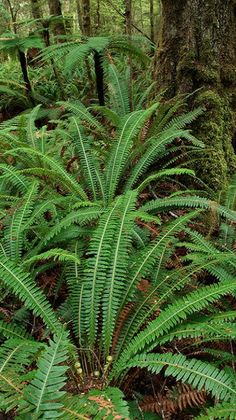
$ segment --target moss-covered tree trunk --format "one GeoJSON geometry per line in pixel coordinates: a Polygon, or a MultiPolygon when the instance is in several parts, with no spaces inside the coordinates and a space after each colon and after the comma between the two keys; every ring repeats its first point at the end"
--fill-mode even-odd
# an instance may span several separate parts
{"type": "Polygon", "coordinates": [[[31,7],[32,15],[34,19],[38,19],[42,18],[42,11],[38,0],[31,0],[31,7]]]}
{"type": "Polygon", "coordinates": [[[63,18],[61,5],[61,1],[59,0],[48,0],[49,9],[50,13],[53,17],[58,18],[53,24],[53,31],[55,35],[65,35],[66,33],[63,18]]]}
{"type": "Polygon", "coordinates": [[[201,177],[211,186],[217,189],[225,184],[227,180],[227,176],[235,170],[236,128],[236,0],[162,0],[162,23],[159,35],[156,62],[156,78],[159,89],[165,89],[169,98],[179,94],[189,93],[201,88],[193,97],[191,106],[204,106],[206,110],[203,116],[199,119],[194,128],[196,134],[207,146],[202,160],[198,160],[198,167],[201,177]]]}
{"type": "Polygon", "coordinates": [[[82,0],[82,14],[83,34],[86,36],[91,36],[91,18],[90,14],[91,10],[90,5],[90,0],[82,0]]]}

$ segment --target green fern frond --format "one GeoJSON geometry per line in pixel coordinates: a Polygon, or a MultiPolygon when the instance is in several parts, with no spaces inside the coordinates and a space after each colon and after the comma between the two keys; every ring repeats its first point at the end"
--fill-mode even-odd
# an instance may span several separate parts
{"type": "Polygon", "coordinates": [[[96,157],[92,152],[91,145],[90,147],[89,141],[84,135],[83,128],[79,126],[78,122],[75,117],[72,117],[72,121],[75,128],[75,134],[73,135],[73,139],[76,149],[77,153],[79,154],[80,162],[85,180],[88,184],[93,194],[93,197],[96,201],[99,196],[104,198],[104,182],[96,157]]]}
{"type": "Polygon", "coordinates": [[[199,420],[235,420],[236,416],[236,403],[231,402],[229,403],[219,403],[215,405],[216,406],[204,410],[196,419],[199,420]]]}
{"type": "Polygon", "coordinates": [[[221,282],[220,284],[203,287],[181,299],[177,300],[174,304],[168,307],[153,321],[131,341],[121,355],[115,366],[114,371],[115,375],[119,374],[125,367],[128,360],[144,348],[150,351],[156,346],[156,339],[160,337],[169,331],[174,327],[182,320],[187,318],[187,316],[206,307],[220,297],[229,293],[235,290],[236,282],[232,280],[233,281],[221,282]]]}
{"type": "Polygon", "coordinates": [[[8,165],[4,164],[0,164],[0,169],[4,174],[0,176],[1,181],[2,180],[6,180],[15,187],[23,194],[27,191],[29,186],[29,182],[25,176],[21,175],[15,167],[8,165]]]}
{"type": "MultiPolygon", "coordinates": [[[[163,131],[159,134],[149,139],[145,146],[146,148],[142,156],[139,161],[135,166],[131,173],[125,188],[127,190],[132,188],[138,180],[156,160],[160,159],[167,145],[171,144],[176,138],[180,138],[184,139],[193,144],[196,144],[196,139],[192,136],[188,130],[179,130],[171,128],[170,129],[163,131]]],[[[199,146],[198,141],[196,146],[199,146]]]]}
{"type": "Polygon", "coordinates": [[[42,355],[39,359],[37,365],[37,369],[34,378],[28,386],[24,390],[24,396],[22,401],[22,405],[20,405],[20,411],[25,414],[30,412],[38,416],[42,416],[45,418],[53,418],[60,417],[60,409],[64,406],[60,401],[61,397],[65,394],[65,391],[61,391],[66,382],[66,378],[65,373],[69,367],[64,365],[68,358],[68,347],[67,334],[62,329],[61,332],[54,336],[53,340],[50,340],[49,345],[42,355]]]}
{"type": "Polygon", "coordinates": [[[145,367],[153,373],[158,374],[165,366],[165,376],[173,376],[179,381],[186,383],[199,390],[205,389],[207,392],[211,392],[216,398],[226,401],[233,399],[236,400],[236,391],[232,382],[231,378],[224,370],[220,370],[208,363],[206,363],[196,359],[188,359],[182,354],[175,355],[171,353],[164,354],[142,354],[134,357],[132,361],[128,362],[128,367],[140,367],[145,368],[145,367]]]}
{"type": "Polygon", "coordinates": [[[85,292],[84,299],[87,316],[87,326],[89,333],[89,339],[90,345],[94,343],[95,338],[98,325],[98,316],[104,287],[106,279],[106,274],[110,265],[109,257],[112,252],[113,239],[114,233],[117,227],[117,221],[118,211],[122,202],[122,197],[118,197],[114,204],[107,208],[106,212],[101,216],[99,224],[90,242],[88,253],[89,258],[85,269],[84,288],[85,292]]]}
{"type": "Polygon", "coordinates": [[[38,286],[34,283],[29,274],[25,272],[18,266],[8,259],[2,258],[0,261],[0,277],[1,281],[21,299],[25,304],[28,309],[31,309],[36,316],[40,316],[51,331],[57,331],[60,326],[50,305],[46,299],[43,293],[38,286]]]}
{"type": "Polygon", "coordinates": [[[94,220],[96,220],[101,214],[101,209],[97,206],[92,206],[94,207],[89,206],[88,208],[80,209],[77,210],[70,213],[61,220],[51,228],[47,234],[42,238],[40,242],[37,246],[37,249],[41,249],[42,246],[47,244],[63,230],[67,229],[71,224],[76,223],[82,225],[94,220]]]}
{"type": "Polygon", "coordinates": [[[104,132],[104,127],[100,124],[96,118],[92,116],[92,115],[88,110],[81,102],[77,101],[75,102],[58,102],[59,105],[63,107],[78,118],[79,118],[81,122],[85,122],[86,123],[93,128],[97,129],[100,132],[104,132]]]}
{"type": "Polygon", "coordinates": [[[132,268],[129,276],[130,280],[122,302],[122,307],[131,299],[135,289],[138,283],[142,277],[145,278],[145,276],[153,267],[156,261],[161,255],[167,244],[173,239],[174,235],[181,231],[188,222],[198,214],[195,212],[191,212],[171,222],[166,226],[164,230],[154,243],[150,243],[150,244],[145,250],[141,250],[139,256],[136,260],[136,262],[132,268]]]}
{"type": "Polygon", "coordinates": [[[147,110],[141,111],[135,111],[130,114],[122,120],[122,124],[119,131],[119,135],[117,141],[112,147],[109,159],[107,163],[107,176],[106,183],[107,181],[108,198],[110,201],[113,197],[115,192],[121,176],[123,170],[127,164],[127,160],[129,156],[129,153],[133,144],[133,141],[142,127],[144,123],[155,111],[157,107],[157,104],[155,104],[147,110]]]}
{"type": "Polygon", "coordinates": [[[233,211],[225,207],[218,204],[217,202],[209,200],[207,198],[195,196],[183,196],[181,197],[169,197],[158,200],[154,200],[147,203],[143,205],[140,209],[142,211],[160,211],[181,207],[208,209],[212,209],[216,211],[221,215],[227,219],[236,222],[236,213],[233,211]]]}
{"type": "Polygon", "coordinates": [[[194,171],[186,168],[170,168],[172,169],[168,169],[161,171],[158,172],[158,173],[151,175],[144,180],[137,188],[139,192],[143,191],[144,188],[149,184],[154,181],[159,179],[159,178],[172,176],[185,175],[190,175],[194,176],[195,175],[194,171]]]}
{"type": "Polygon", "coordinates": [[[23,329],[17,325],[11,322],[12,323],[3,322],[5,321],[0,320],[0,333],[7,338],[14,338],[32,340],[32,337],[23,329]]]}
{"type": "Polygon", "coordinates": [[[129,99],[129,90],[125,79],[119,74],[117,69],[115,65],[109,63],[108,70],[108,88],[110,95],[110,99],[112,104],[112,108],[120,117],[124,117],[126,115],[130,112],[129,99]]]}
{"type": "Polygon", "coordinates": [[[38,254],[23,262],[22,266],[29,266],[34,263],[40,261],[50,259],[52,258],[55,261],[63,262],[68,261],[72,261],[78,264],[80,264],[80,260],[72,253],[66,250],[58,248],[54,248],[40,254],[38,254]]]}
{"type": "Polygon", "coordinates": [[[16,208],[11,218],[10,226],[6,231],[4,241],[6,243],[6,247],[8,256],[17,262],[20,259],[22,251],[24,236],[23,234],[27,220],[32,212],[35,198],[36,198],[38,187],[39,186],[37,182],[33,182],[29,187],[27,192],[25,195],[23,203],[19,208],[16,208]]]}
{"type": "Polygon", "coordinates": [[[22,375],[25,373],[28,366],[33,360],[35,355],[43,345],[35,342],[24,339],[18,339],[9,339],[2,344],[0,348],[0,408],[8,411],[17,406],[20,398],[23,393],[23,388],[24,384],[22,375]]]}
{"type": "Polygon", "coordinates": [[[112,239],[113,243],[111,257],[110,255],[109,269],[107,273],[107,280],[103,292],[103,306],[102,310],[103,314],[103,324],[102,335],[104,346],[105,357],[109,355],[113,332],[115,327],[115,321],[120,308],[120,303],[122,300],[124,292],[127,286],[128,264],[132,238],[133,218],[130,214],[134,209],[137,196],[137,192],[131,192],[123,196],[123,202],[119,209],[121,216],[115,232],[112,239]]]}
{"type": "Polygon", "coordinates": [[[104,116],[116,127],[118,127],[121,121],[121,119],[114,110],[111,109],[105,106],[92,105],[92,106],[87,109],[89,110],[93,110],[104,116]]]}
{"type": "Polygon", "coordinates": [[[26,148],[22,147],[20,148],[12,149],[12,150],[5,153],[13,155],[20,153],[24,153],[28,155],[29,157],[34,156],[41,158],[43,162],[47,165],[52,168],[53,171],[57,172],[58,176],[63,183],[64,186],[68,189],[76,194],[84,200],[87,200],[87,196],[80,185],[75,179],[75,178],[68,173],[62,166],[60,161],[57,161],[54,157],[54,159],[38,150],[35,150],[31,148],[26,148]]]}

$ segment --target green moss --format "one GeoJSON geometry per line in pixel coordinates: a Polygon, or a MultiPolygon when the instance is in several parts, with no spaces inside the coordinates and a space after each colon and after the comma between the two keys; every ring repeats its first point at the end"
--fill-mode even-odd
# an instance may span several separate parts
{"type": "Polygon", "coordinates": [[[205,143],[206,149],[204,156],[203,164],[201,168],[197,167],[196,170],[204,181],[211,187],[216,190],[224,188],[226,186],[228,177],[236,168],[236,161],[231,142],[235,128],[230,103],[226,93],[221,95],[215,91],[207,89],[209,90],[201,91],[197,96],[195,102],[195,106],[202,106],[206,109],[204,115],[197,121],[195,131],[196,136],[205,143]]]}
{"type": "Polygon", "coordinates": [[[232,86],[232,85],[236,86],[236,71],[235,66],[231,65],[224,65],[224,66],[221,70],[221,80],[224,85],[228,85],[232,86]]]}

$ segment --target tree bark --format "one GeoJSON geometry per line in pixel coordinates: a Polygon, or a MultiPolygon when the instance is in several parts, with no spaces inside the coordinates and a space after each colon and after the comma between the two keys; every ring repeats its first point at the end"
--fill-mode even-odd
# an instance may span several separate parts
{"type": "Polygon", "coordinates": [[[154,30],[154,0],[150,0],[150,38],[153,43],[154,43],[155,39],[154,30]]]}
{"type": "Polygon", "coordinates": [[[27,94],[33,105],[35,105],[35,102],[33,96],[32,87],[29,78],[28,74],[27,61],[25,53],[23,51],[19,50],[18,52],[19,56],[19,60],[21,68],[23,79],[24,81],[27,94]]]}
{"type": "Polygon", "coordinates": [[[130,36],[131,36],[132,32],[132,0],[126,0],[124,1],[125,5],[125,33],[130,36]]]}
{"type": "Polygon", "coordinates": [[[76,0],[76,4],[77,12],[79,27],[82,33],[83,33],[83,26],[82,11],[81,2],[80,0],[76,0]]]}
{"type": "Polygon", "coordinates": [[[40,5],[38,1],[39,0],[31,0],[31,7],[32,15],[34,19],[41,19],[42,17],[42,13],[40,5]]]}
{"type": "Polygon", "coordinates": [[[156,58],[155,75],[159,89],[167,89],[167,98],[180,94],[189,93],[201,88],[194,96],[190,106],[201,106],[205,107],[204,115],[198,119],[194,127],[194,134],[207,145],[202,161],[198,161],[201,177],[212,187],[216,189],[225,185],[227,181],[227,176],[236,169],[236,161],[233,148],[236,137],[236,0],[162,0],[162,6],[161,27],[159,35],[158,46],[156,58]]]}
{"type": "Polygon", "coordinates": [[[83,31],[82,31],[85,36],[91,36],[91,24],[90,7],[90,0],[82,0],[82,19],[83,31]]]}
{"type": "Polygon", "coordinates": [[[60,0],[48,0],[48,2],[50,14],[51,15],[55,17],[60,17],[61,19],[61,21],[59,22],[55,22],[53,25],[53,31],[54,35],[65,35],[66,33],[64,24],[62,20],[63,18],[60,0]]]}

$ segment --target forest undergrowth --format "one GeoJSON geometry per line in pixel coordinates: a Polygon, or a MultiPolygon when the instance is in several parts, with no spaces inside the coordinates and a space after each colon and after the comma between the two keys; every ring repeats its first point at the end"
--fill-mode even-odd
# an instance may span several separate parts
{"type": "Polygon", "coordinates": [[[37,34],[25,35],[7,32],[0,37],[1,66],[0,77],[0,287],[2,297],[0,307],[0,410],[4,419],[148,419],[236,419],[235,335],[236,331],[236,259],[235,248],[236,198],[236,176],[231,178],[227,189],[219,192],[209,188],[192,168],[204,163],[205,144],[195,137],[191,128],[193,123],[205,113],[204,108],[188,109],[186,94],[166,101],[164,92],[157,92],[153,74],[152,43],[140,36],[135,37],[110,35],[106,36],[84,37],[75,34],[54,40],[48,20],[37,34]]]}

